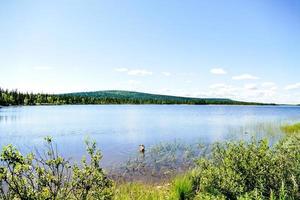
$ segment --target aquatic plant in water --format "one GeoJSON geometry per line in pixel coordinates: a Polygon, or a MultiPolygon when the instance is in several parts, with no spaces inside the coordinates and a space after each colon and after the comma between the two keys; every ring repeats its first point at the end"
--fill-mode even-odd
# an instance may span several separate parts
{"type": "Polygon", "coordinates": [[[149,148],[148,148],[144,154],[140,153],[134,157],[130,159],[125,163],[112,170],[113,175],[115,180],[121,179],[122,180],[140,180],[154,182],[170,178],[175,174],[183,172],[195,166],[195,159],[203,155],[206,149],[207,145],[193,144],[187,144],[181,141],[175,140],[174,142],[160,143],[149,148]]]}

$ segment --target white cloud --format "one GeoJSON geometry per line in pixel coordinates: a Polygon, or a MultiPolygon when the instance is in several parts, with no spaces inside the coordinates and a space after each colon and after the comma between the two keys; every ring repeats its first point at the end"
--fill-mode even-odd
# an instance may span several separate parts
{"type": "Polygon", "coordinates": [[[214,89],[224,88],[229,87],[227,85],[223,84],[214,84],[209,86],[211,87],[209,88],[214,89]]]}
{"type": "Polygon", "coordinates": [[[250,90],[257,90],[258,88],[256,84],[245,84],[244,87],[245,89],[250,90]]]}
{"type": "Polygon", "coordinates": [[[232,79],[235,80],[255,80],[260,78],[255,76],[254,76],[250,74],[241,74],[243,75],[233,76],[232,79]]]}
{"type": "Polygon", "coordinates": [[[153,72],[142,69],[135,69],[131,70],[127,68],[116,68],[115,70],[116,72],[127,73],[129,75],[137,76],[141,76],[152,75],[153,73],[153,72]]]}
{"type": "Polygon", "coordinates": [[[213,74],[220,75],[224,75],[228,73],[223,69],[221,68],[214,68],[209,71],[213,74]]]}
{"type": "Polygon", "coordinates": [[[288,85],[284,88],[287,90],[300,89],[300,82],[297,83],[289,85],[288,85]]]}
{"type": "Polygon", "coordinates": [[[214,84],[210,86],[210,91],[209,93],[211,97],[235,97],[235,95],[237,92],[238,88],[235,87],[235,86],[224,84],[220,83],[222,84],[214,84]]]}
{"type": "Polygon", "coordinates": [[[271,82],[264,82],[260,85],[264,88],[270,90],[277,90],[278,88],[276,84],[277,83],[271,82]]]}
{"type": "Polygon", "coordinates": [[[154,74],[150,71],[149,71],[142,69],[137,69],[133,70],[129,70],[128,72],[128,75],[141,76],[151,75],[154,74]]]}
{"type": "Polygon", "coordinates": [[[171,76],[171,73],[169,72],[163,72],[161,73],[165,76],[171,76]]]}
{"type": "Polygon", "coordinates": [[[273,82],[264,82],[260,85],[263,87],[273,87],[277,85],[273,82]]]}
{"type": "Polygon", "coordinates": [[[116,68],[115,71],[120,72],[125,72],[130,71],[126,68],[116,68]]]}
{"type": "Polygon", "coordinates": [[[140,83],[139,81],[134,80],[130,80],[127,82],[131,85],[136,85],[140,83]]]}
{"type": "MultiPolygon", "coordinates": [[[[167,88],[164,88],[157,91],[156,91],[157,94],[170,94],[171,93],[171,90],[167,88]]],[[[155,92],[154,93],[155,93],[155,92]]]]}
{"type": "Polygon", "coordinates": [[[280,103],[284,103],[299,104],[300,94],[296,90],[292,95],[292,91],[284,90],[281,88],[277,87],[277,84],[272,82],[261,82],[250,82],[243,84],[238,83],[236,84],[233,83],[231,84],[228,82],[212,84],[205,89],[197,87],[188,87],[182,91],[180,90],[164,91],[160,91],[161,94],[169,94],[177,96],[186,96],[206,98],[229,98],[235,100],[245,101],[249,102],[280,103]]]}
{"type": "MultiPolygon", "coordinates": [[[[206,97],[219,98],[230,98],[236,100],[246,101],[251,102],[263,102],[267,103],[278,102],[283,102],[286,100],[283,100],[282,93],[279,93],[275,84],[268,88],[269,87],[261,87],[261,84],[259,84],[249,83],[241,86],[239,85],[233,85],[220,83],[218,84],[214,84],[210,86],[208,90],[204,91],[199,95],[198,96],[206,97]]],[[[270,84],[264,84],[267,85],[272,85],[270,84]]]]}

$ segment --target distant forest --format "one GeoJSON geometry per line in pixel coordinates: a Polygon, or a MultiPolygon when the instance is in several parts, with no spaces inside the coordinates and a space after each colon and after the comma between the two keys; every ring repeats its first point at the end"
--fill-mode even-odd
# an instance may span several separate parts
{"type": "Polygon", "coordinates": [[[158,95],[145,93],[125,91],[116,91],[118,90],[110,91],[86,92],[77,93],[61,94],[45,94],[23,93],[16,90],[5,90],[0,88],[0,106],[21,105],[53,105],[76,104],[179,104],[202,105],[212,104],[229,105],[264,105],[266,104],[248,102],[234,101],[229,99],[207,98],[195,98],[181,97],[162,95],[158,95]]]}

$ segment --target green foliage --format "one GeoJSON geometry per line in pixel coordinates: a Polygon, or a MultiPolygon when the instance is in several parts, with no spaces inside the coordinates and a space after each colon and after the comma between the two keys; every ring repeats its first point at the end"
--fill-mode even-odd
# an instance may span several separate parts
{"type": "Polygon", "coordinates": [[[192,181],[189,176],[185,175],[187,176],[181,176],[176,178],[173,183],[172,186],[170,196],[172,200],[186,200],[193,199],[195,192],[193,189],[193,186],[192,181]]]}
{"type": "Polygon", "coordinates": [[[287,134],[295,134],[300,133],[300,123],[295,123],[297,124],[289,125],[285,125],[281,127],[282,131],[287,134]]]}
{"type": "Polygon", "coordinates": [[[201,192],[202,193],[198,193],[195,197],[194,200],[226,200],[226,199],[224,196],[220,195],[213,195],[209,193],[201,192]]]}
{"type": "Polygon", "coordinates": [[[211,104],[250,105],[261,105],[257,103],[251,103],[245,102],[235,101],[228,99],[204,98],[192,98],[171,96],[163,95],[159,95],[136,92],[124,91],[107,91],[89,92],[73,93],[57,95],[43,94],[21,93],[16,90],[11,91],[0,89],[0,105],[6,106],[11,105],[49,105],[72,104],[194,104],[196,105],[211,104]]]}
{"type": "Polygon", "coordinates": [[[47,199],[51,200],[66,199],[103,199],[107,200],[112,198],[113,192],[113,182],[107,178],[99,164],[101,158],[101,154],[99,150],[97,150],[95,143],[87,143],[87,149],[89,160],[85,158],[82,161],[82,166],[72,165],[57,153],[50,137],[45,138],[46,144],[46,149],[42,156],[36,156],[33,154],[28,154],[27,156],[23,156],[16,148],[11,145],[4,147],[1,153],[0,180],[1,185],[0,190],[0,199],[7,199],[42,200],[47,199]]]}
{"type": "Polygon", "coordinates": [[[265,199],[271,196],[279,197],[283,197],[283,190],[290,198],[299,199],[300,197],[299,189],[300,179],[300,137],[295,135],[285,138],[272,148],[266,139],[258,142],[254,140],[250,143],[242,142],[235,143],[215,144],[211,157],[207,158],[198,159],[198,165],[200,184],[200,192],[204,192],[213,195],[222,195],[229,199],[237,199],[238,197],[259,199],[258,197],[265,199]],[[284,184],[284,190],[282,188],[284,184]]]}

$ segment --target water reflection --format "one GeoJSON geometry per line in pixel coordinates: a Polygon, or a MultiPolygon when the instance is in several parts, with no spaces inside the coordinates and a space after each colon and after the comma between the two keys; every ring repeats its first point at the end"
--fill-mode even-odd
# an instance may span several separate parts
{"type": "Polygon", "coordinates": [[[9,107],[0,109],[0,146],[11,143],[19,147],[22,151],[27,152],[42,146],[44,137],[49,135],[53,137],[56,142],[58,147],[65,156],[79,159],[85,151],[84,140],[87,137],[96,140],[103,153],[104,157],[103,164],[108,166],[128,160],[129,157],[136,152],[139,144],[144,144],[147,146],[152,146],[161,142],[168,142],[179,139],[190,145],[196,142],[207,143],[231,139],[240,139],[244,137],[250,137],[252,133],[261,134],[268,132],[277,132],[276,128],[273,130],[266,125],[251,125],[261,123],[279,124],[291,120],[300,120],[300,107],[276,106],[204,106],[164,105],[105,105],[93,106],[85,105],[83,106],[43,106],[21,107],[9,107]],[[243,134],[247,132],[251,134],[243,134]]]}
{"type": "MultiPolygon", "coordinates": [[[[17,116],[15,115],[7,115],[9,116],[5,115],[5,116],[0,115],[0,123],[7,123],[15,121],[17,121],[17,116]]],[[[1,115],[1,110],[0,113],[1,115]]]]}

